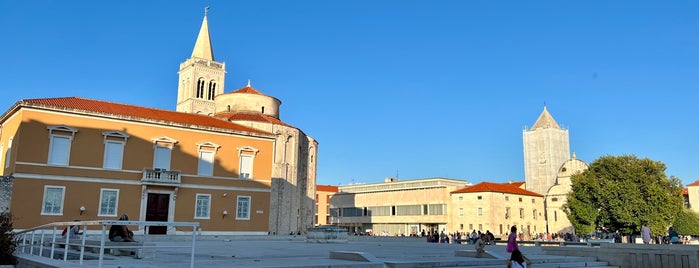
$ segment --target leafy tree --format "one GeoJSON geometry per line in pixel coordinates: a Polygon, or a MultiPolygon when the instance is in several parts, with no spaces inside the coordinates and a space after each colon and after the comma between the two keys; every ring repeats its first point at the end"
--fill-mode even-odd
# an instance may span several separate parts
{"type": "Polygon", "coordinates": [[[665,173],[666,167],[664,163],[646,158],[640,159],[634,155],[624,155],[620,156],[603,156],[592,162],[586,171],[571,176],[572,189],[568,196],[568,202],[564,208],[569,219],[579,234],[587,234],[599,228],[612,232],[619,231],[623,234],[638,233],[644,222],[648,223],[654,236],[664,234],[666,229],[682,209],[683,205],[682,188],[681,181],[673,176],[668,178],[665,173]]]}
{"type": "Polygon", "coordinates": [[[690,235],[694,236],[699,235],[699,214],[691,210],[687,209],[682,209],[675,219],[673,225],[678,233],[684,235],[690,235]]]}

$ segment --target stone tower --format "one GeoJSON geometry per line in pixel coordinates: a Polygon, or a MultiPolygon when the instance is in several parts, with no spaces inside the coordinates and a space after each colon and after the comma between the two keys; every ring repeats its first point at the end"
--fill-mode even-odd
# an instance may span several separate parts
{"type": "Polygon", "coordinates": [[[209,33],[207,17],[205,14],[191,57],[180,64],[178,90],[178,95],[176,109],[179,112],[204,114],[205,115],[214,115],[215,108],[214,97],[224,92],[225,63],[215,61],[209,33]]]}
{"type": "Polygon", "coordinates": [[[554,185],[559,169],[564,162],[570,159],[569,135],[568,130],[562,129],[544,107],[544,109],[531,129],[523,131],[523,141],[526,189],[544,195],[546,195],[550,187],[554,185]]]}

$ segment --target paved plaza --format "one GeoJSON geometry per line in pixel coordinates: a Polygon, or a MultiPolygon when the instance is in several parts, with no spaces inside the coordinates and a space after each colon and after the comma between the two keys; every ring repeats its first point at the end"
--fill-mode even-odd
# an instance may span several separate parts
{"type": "MultiPolygon", "coordinates": [[[[506,261],[489,258],[475,258],[454,256],[457,250],[467,249],[472,250],[474,245],[458,244],[444,244],[428,243],[422,238],[398,237],[351,237],[347,243],[307,243],[303,236],[200,236],[196,242],[194,267],[376,267],[376,263],[344,260],[330,258],[330,251],[366,252],[383,262],[404,263],[445,263],[452,267],[459,263],[480,263],[484,265],[504,265],[506,261]]],[[[170,267],[189,267],[191,250],[187,248],[172,248],[168,246],[181,246],[190,244],[190,236],[152,236],[144,239],[149,240],[158,246],[153,258],[138,259],[128,256],[118,256],[105,255],[103,267],[170,267]]],[[[507,256],[504,246],[491,245],[486,248],[492,255],[507,256]]],[[[537,258],[541,251],[536,247],[523,247],[523,252],[531,258],[537,258]]],[[[50,264],[57,267],[74,267],[79,264],[78,261],[63,262],[50,260],[50,264]]],[[[84,260],[83,267],[97,267],[98,260],[84,260]]],[[[87,254],[93,257],[97,254],[87,254]]]]}

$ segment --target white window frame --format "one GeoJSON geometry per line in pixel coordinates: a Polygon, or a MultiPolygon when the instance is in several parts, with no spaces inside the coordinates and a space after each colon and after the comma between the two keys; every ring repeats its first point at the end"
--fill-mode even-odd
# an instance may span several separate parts
{"type": "Polygon", "coordinates": [[[113,217],[117,216],[119,200],[119,189],[115,189],[103,188],[100,191],[99,207],[98,216],[113,217]],[[108,213],[104,213],[104,209],[103,204],[104,203],[103,198],[105,198],[105,194],[104,193],[108,191],[111,192],[115,192],[116,194],[114,205],[114,209],[113,213],[109,214],[108,213]]]}
{"type": "Polygon", "coordinates": [[[464,215],[464,209],[463,208],[459,208],[459,212],[458,212],[460,217],[463,217],[464,215]]]}
{"type": "Polygon", "coordinates": [[[237,196],[236,203],[236,220],[250,220],[251,208],[251,197],[249,196],[237,196]],[[245,211],[241,211],[241,200],[244,200],[247,199],[247,210],[245,211]]]}
{"type": "Polygon", "coordinates": [[[50,142],[49,147],[47,164],[51,165],[64,166],[68,166],[70,162],[70,154],[72,142],[72,137],[65,135],[58,135],[54,134],[50,136],[50,142]],[[54,142],[57,139],[68,139],[68,144],[65,152],[54,152],[58,149],[54,147],[57,146],[54,142]],[[52,156],[56,155],[59,153],[64,154],[65,158],[65,163],[59,161],[52,156]]]}
{"type": "MultiPolygon", "coordinates": [[[[12,146],[13,140],[14,137],[10,137],[8,141],[8,144],[7,151],[4,156],[5,158],[5,168],[9,168],[11,163],[12,146]]],[[[4,149],[4,145],[3,143],[3,147],[4,149]]],[[[1,148],[0,150],[2,150],[1,148]]]]}
{"type": "Polygon", "coordinates": [[[214,172],[214,167],[216,154],[221,145],[211,142],[197,142],[197,149],[199,153],[198,160],[198,165],[197,174],[200,176],[213,176],[214,172]],[[203,158],[203,152],[212,153],[210,167],[210,172],[204,172],[203,168],[206,163],[203,158]]]}
{"type": "Polygon", "coordinates": [[[56,126],[48,126],[49,134],[48,136],[50,141],[47,159],[47,164],[61,166],[68,166],[70,162],[70,153],[72,145],[72,142],[75,137],[75,133],[79,131],[75,128],[70,127],[63,125],[58,125],[56,126]],[[66,163],[55,163],[56,160],[51,157],[54,153],[54,138],[68,138],[68,146],[65,153],[66,159],[66,163]],[[64,132],[70,132],[70,135],[64,134],[57,134],[53,131],[64,132]]]}
{"type": "Polygon", "coordinates": [[[194,219],[210,219],[211,203],[211,194],[197,194],[196,193],[194,209],[195,207],[194,215],[194,219]],[[201,197],[205,197],[207,202],[208,202],[205,209],[205,213],[206,215],[199,216],[199,211],[200,213],[199,206],[199,198],[201,197]]]}
{"type": "Polygon", "coordinates": [[[121,170],[123,166],[124,153],[126,142],[130,135],[120,131],[103,131],[102,134],[104,138],[104,145],[103,168],[110,169],[121,170]],[[109,143],[120,144],[121,146],[121,151],[117,154],[118,159],[114,160],[115,163],[114,166],[108,166],[109,161],[108,146],[109,143]]]}
{"type": "Polygon", "coordinates": [[[259,150],[253,147],[247,146],[242,147],[237,148],[239,156],[239,160],[238,179],[254,179],[253,169],[254,171],[254,160],[259,150]],[[249,158],[250,162],[249,169],[249,172],[243,172],[243,166],[244,158],[249,158]]]}
{"type": "Polygon", "coordinates": [[[123,141],[109,140],[105,140],[104,147],[103,168],[108,169],[121,170],[123,165],[123,158],[124,154],[125,142],[123,141]],[[113,155],[115,159],[110,158],[108,147],[110,143],[113,144],[117,144],[121,146],[121,150],[113,155]],[[110,166],[110,160],[115,163],[110,166]]]}
{"type": "Polygon", "coordinates": [[[152,139],[154,146],[153,168],[159,168],[167,170],[170,170],[172,159],[172,151],[175,145],[179,142],[172,138],[165,136],[154,138],[152,139]],[[157,152],[158,148],[164,148],[169,149],[168,161],[167,165],[160,167],[156,165],[158,160],[157,156],[157,152]]]}
{"type": "Polygon", "coordinates": [[[63,215],[65,196],[65,186],[61,186],[45,185],[44,190],[42,202],[41,215],[57,216],[61,216],[63,215]],[[57,212],[47,212],[46,209],[48,194],[48,190],[50,189],[54,189],[52,190],[58,189],[61,191],[60,198],[61,198],[60,203],[59,211],[57,212]]]}
{"type": "Polygon", "coordinates": [[[477,207],[477,215],[479,216],[483,216],[483,209],[479,207],[478,209],[477,207]]]}

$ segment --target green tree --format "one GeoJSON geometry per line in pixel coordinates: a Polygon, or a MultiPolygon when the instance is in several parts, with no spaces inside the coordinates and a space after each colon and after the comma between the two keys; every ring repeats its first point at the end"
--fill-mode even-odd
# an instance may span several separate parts
{"type": "Polygon", "coordinates": [[[611,232],[619,231],[624,234],[638,233],[644,222],[648,223],[654,235],[664,234],[666,228],[672,224],[674,219],[683,208],[682,185],[680,180],[674,176],[669,178],[665,174],[666,167],[664,163],[646,158],[640,159],[634,155],[625,155],[621,156],[603,156],[592,162],[586,171],[571,176],[572,189],[568,196],[568,202],[564,208],[569,219],[578,233],[586,234],[600,227],[611,232]]]}
{"type": "Polygon", "coordinates": [[[684,235],[690,235],[695,236],[699,235],[699,214],[691,210],[685,208],[680,211],[674,221],[673,225],[679,234],[684,235]]]}
{"type": "Polygon", "coordinates": [[[18,242],[18,241],[14,234],[13,229],[13,217],[10,213],[6,212],[1,212],[0,215],[0,265],[12,265],[16,264],[16,259],[14,255],[18,242]]]}

